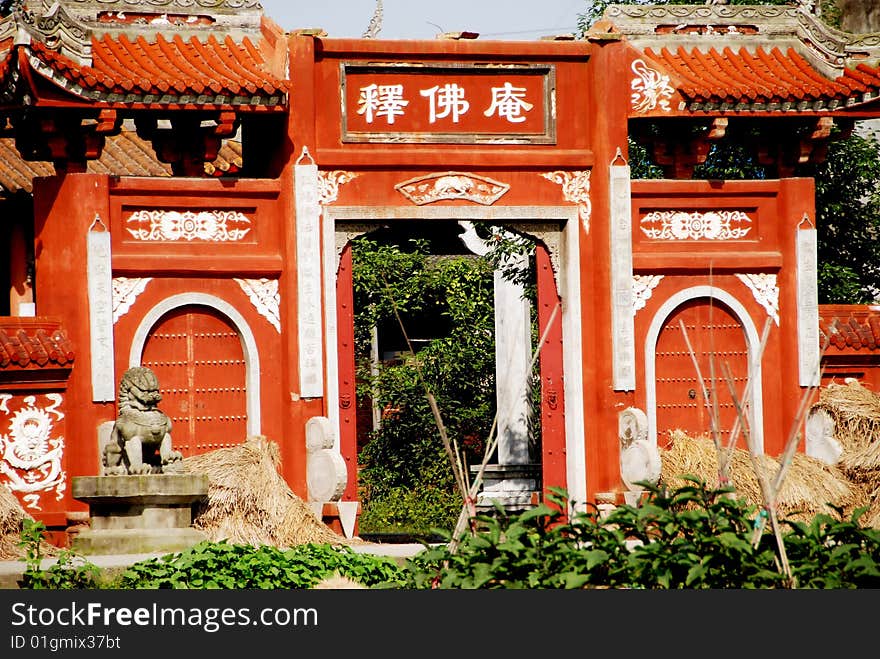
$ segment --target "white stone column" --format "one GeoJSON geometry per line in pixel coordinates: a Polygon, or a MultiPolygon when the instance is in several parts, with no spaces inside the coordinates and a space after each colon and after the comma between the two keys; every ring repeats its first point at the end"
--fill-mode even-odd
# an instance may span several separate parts
{"type": "MultiPolygon", "coordinates": [[[[530,306],[522,285],[505,279],[501,269],[495,269],[494,278],[495,341],[498,454],[498,470],[488,470],[484,476],[483,496],[498,498],[509,504],[527,503],[531,492],[538,488],[534,478],[524,477],[524,472],[515,466],[530,464],[529,445],[529,418],[531,411],[529,400],[529,390],[531,351],[531,331],[530,306]]],[[[485,256],[492,248],[476,234],[472,223],[463,220],[459,224],[467,231],[459,237],[468,249],[479,256],[485,256]]],[[[527,255],[523,253],[507,256],[503,266],[527,266],[527,255]]]]}

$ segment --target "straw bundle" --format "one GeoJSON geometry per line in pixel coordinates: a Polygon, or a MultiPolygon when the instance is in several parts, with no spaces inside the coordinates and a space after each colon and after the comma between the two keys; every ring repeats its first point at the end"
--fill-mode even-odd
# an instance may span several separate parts
{"type": "Polygon", "coordinates": [[[880,396],[864,386],[856,379],[844,384],[831,383],[821,389],[819,395],[819,401],[812,407],[826,410],[835,422],[835,439],[843,446],[844,452],[858,450],[872,443],[876,443],[880,435],[880,396]]]}
{"type": "MultiPolygon", "coordinates": [[[[777,497],[777,509],[781,517],[796,519],[808,519],[820,512],[833,513],[828,504],[850,509],[860,497],[839,469],[798,452],[793,459],[777,497]]],[[[669,444],[661,452],[662,462],[661,479],[672,489],[687,484],[681,476],[688,474],[698,477],[711,487],[718,483],[718,460],[714,443],[707,437],[692,438],[681,430],[672,431],[669,444]]],[[[734,447],[728,467],[729,480],[739,496],[755,507],[762,505],[763,499],[760,484],[748,452],[734,447]]],[[[759,455],[756,460],[759,472],[771,483],[781,464],[768,455],[759,455]]]]}
{"type": "Polygon", "coordinates": [[[22,549],[18,545],[23,520],[30,517],[21,506],[18,500],[5,484],[0,483],[0,560],[15,560],[24,555],[22,549]]]}
{"type": "MultiPolygon", "coordinates": [[[[825,410],[835,422],[834,436],[843,449],[838,465],[848,478],[863,489],[868,503],[873,500],[868,495],[880,491],[880,395],[865,387],[857,380],[853,380],[844,385],[831,383],[820,391],[819,402],[813,407],[825,410]]],[[[875,517],[880,517],[880,503],[878,509],[875,517]]]]}
{"type": "MultiPolygon", "coordinates": [[[[24,519],[33,520],[33,517],[26,512],[13,492],[4,484],[0,482],[0,560],[16,560],[23,559],[26,555],[26,549],[19,546],[24,519]]],[[[58,549],[44,540],[41,544],[41,552],[45,557],[57,555],[58,549]]]]}
{"type": "Polygon", "coordinates": [[[205,532],[211,541],[224,539],[235,544],[270,545],[284,548],[309,543],[341,545],[354,542],[337,534],[315,517],[311,509],[292,491],[279,473],[280,455],[277,444],[257,435],[239,445],[185,458],[182,469],[190,473],[206,473],[209,479],[207,502],[195,514],[192,526],[205,532]]]}

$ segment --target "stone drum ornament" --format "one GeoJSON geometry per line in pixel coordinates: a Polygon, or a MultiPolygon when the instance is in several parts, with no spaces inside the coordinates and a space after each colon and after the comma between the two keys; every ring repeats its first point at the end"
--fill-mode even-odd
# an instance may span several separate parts
{"type": "Polygon", "coordinates": [[[102,456],[103,475],[148,474],[162,473],[167,465],[182,460],[182,454],[172,449],[171,434],[171,419],[156,407],[161,399],[157,377],[153,371],[146,367],[132,367],[125,372],[120,382],[118,397],[119,414],[112,428],[109,442],[105,445],[102,456]]]}

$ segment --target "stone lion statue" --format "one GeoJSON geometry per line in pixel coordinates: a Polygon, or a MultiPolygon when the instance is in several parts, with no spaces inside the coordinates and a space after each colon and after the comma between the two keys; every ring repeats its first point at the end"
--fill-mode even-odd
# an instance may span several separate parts
{"type": "Polygon", "coordinates": [[[102,459],[104,475],[145,474],[162,473],[167,465],[182,460],[182,454],[172,449],[171,433],[172,421],[157,406],[161,399],[157,377],[153,371],[146,367],[132,367],[125,372],[120,382],[118,396],[118,416],[113,426],[109,441],[104,448],[102,459]]]}

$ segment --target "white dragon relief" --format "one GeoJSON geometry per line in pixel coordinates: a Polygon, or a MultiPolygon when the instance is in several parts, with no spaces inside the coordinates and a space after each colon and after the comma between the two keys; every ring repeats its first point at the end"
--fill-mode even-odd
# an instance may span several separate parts
{"type": "Polygon", "coordinates": [[[0,409],[10,417],[8,433],[0,435],[0,471],[7,479],[7,485],[13,492],[21,492],[28,508],[40,510],[42,493],[55,490],[56,500],[62,500],[66,487],[66,475],[62,468],[62,458],[64,447],[64,437],[53,436],[53,414],[58,421],[65,416],[58,408],[62,402],[61,394],[45,394],[51,403],[44,407],[36,407],[36,396],[26,396],[23,400],[24,406],[11,414],[7,405],[12,396],[6,394],[3,399],[0,409]]]}

